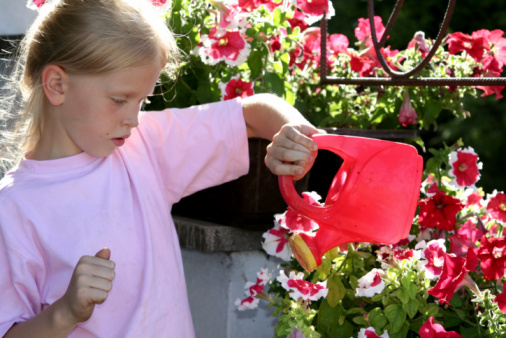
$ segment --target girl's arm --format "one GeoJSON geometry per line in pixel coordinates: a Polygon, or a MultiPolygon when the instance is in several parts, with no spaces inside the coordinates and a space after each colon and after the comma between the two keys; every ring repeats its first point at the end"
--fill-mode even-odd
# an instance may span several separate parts
{"type": "Polygon", "coordinates": [[[299,111],[282,99],[274,95],[268,94],[259,94],[242,99],[243,112],[247,128],[248,137],[258,137],[267,139],[273,141],[267,148],[267,155],[265,159],[266,166],[276,175],[293,175],[295,180],[302,178],[312,166],[317,154],[317,144],[309,137],[315,134],[324,132],[319,130],[312,125],[301,115],[299,111]]]}
{"type": "Polygon", "coordinates": [[[115,275],[114,271],[115,263],[109,260],[110,256],[110,250],[106,248],[100,251],[94,256],[83,256],[77,264],[65,295],[36,316],[26,321],[15,324],[11,328],[4,336],[5,338],[16,337],[35,337],[39,338],[44,337],[67,337],[78,323],[88,320],[92,313],[95,305],[103,303],[112,287],[112,281],[115,275]]]}

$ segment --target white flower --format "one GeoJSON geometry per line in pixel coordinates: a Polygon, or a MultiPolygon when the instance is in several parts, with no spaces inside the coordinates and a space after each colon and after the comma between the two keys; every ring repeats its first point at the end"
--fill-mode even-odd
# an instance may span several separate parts
{"type": "Polygon", "coordinates": [[[257,307],[260,300],[260,299],[250,296],[250,297],[243,299],[238,299],[235,301],[235,305],[236,305],[239,311],[243,311],[249,309],[253,309],[257,307]]]}
{"type": "Polygon", "coordinates": [[[374,268],[369,272],[358,280],[359,287],[356,290],[356,297],[371,297],[382,292],[385,287],[385,284],[381,277],[384,272],[382,270],[374,268]]]}
{"type": "MultiPolygon", "coordinates": [[[[369,327],[365,329],[364,328],[360,329],[359,333],[357,338],[365,338],[377,336],[377,335],[374,328],[373,327],[369,327]],[[374,335],[371,334],[374,333],[374,335]]],[[[378,337],[382,338],[389,338],[388,332],[385,330],[381,336],[378,337]]]]}
{"type": "Polygon", "coordinates": [[[279,223],[275,222],[274,228],[270,230],[263,234],[264,241],[262,244],[263,249],[265,250],[267,254],[280,258],[285,261],[291,260],[292,252],[288,242],[289,231],[281,227],[279,223]]]}
{"type": "Polygon", "coordinates": [[[328,295],[328,290],[326,287],[326,281],[314,284],[304,280],[304,273],[300,272],[296,274],[292,270],[288,278],[282,269],[278,278],[277,279],[282,285],[283,288],[290,292],[290,297],[295,300],[301,298],[304,300],[311,300],[315,301],[322,297],[324,298],[328,295]]]}

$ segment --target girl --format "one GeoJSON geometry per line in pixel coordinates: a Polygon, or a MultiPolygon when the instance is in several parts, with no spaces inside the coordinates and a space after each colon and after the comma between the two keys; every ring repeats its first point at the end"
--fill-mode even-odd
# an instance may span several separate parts
{"type": "MultiPolygon", "coordinates": [[[[164,23],[140,5],[124,0],[59,0],[45,6],[22,42],[20,60],[12,78],[20,87],[22,112],[7,118],[14,110],[4,104],[1,155],[4,164],[15,163],[0,183],[0,336],[13,337],[170,337],[193,337],[194,333],[188,304],[180,250],[170,212],[173,204],[193,192],[234,179],[248,171],[247,136],[272,139],[265,161],[273,173],[301,178],[314,162],[316,146],[309,136],[318,132],[297,111],[280,99],[269,94],[182,109],[139,113],[142,104],[152,92],[162,71],[173,75],[178,65],[178,51],[170,32],[164,23]]],[[[14,102],[14,96],[5,96],[2,102],[14,102]]]]}

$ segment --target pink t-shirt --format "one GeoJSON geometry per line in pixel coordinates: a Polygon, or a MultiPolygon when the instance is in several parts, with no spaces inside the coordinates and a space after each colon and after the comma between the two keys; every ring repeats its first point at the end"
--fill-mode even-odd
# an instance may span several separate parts
{"type": "Polygon", "coordinates": [[[105,158],[97,158],[84,153],[61,159],[45,161],[22,160],[18,167],[7,174],[0,183],[0,337],[14,324],[33,317],[63,295],[67,288],[74,268],[82,255],[93,255],[105,246],[111,249],[111,260],[116,262],[116,274],[112,290],[104,304],[96,306],[91,319],[77,326],[70,337],[194,337],[194,332],[188,301],[180,249],[171,214],[171,207],[183,197],[196,191],[234,179],[247,173],[249,167],[246,128],[239,99],[184,109],[141,113],[139,125],[124,145],[105,158]]]}

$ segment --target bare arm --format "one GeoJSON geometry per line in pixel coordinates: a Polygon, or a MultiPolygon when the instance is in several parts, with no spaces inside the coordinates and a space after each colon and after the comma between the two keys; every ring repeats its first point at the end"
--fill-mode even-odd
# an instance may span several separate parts
{"type": "Polygon", "coordinates": [[[103,303],[112,287],[112,281],[114,278],[114,262],[110,261],[110,249],[103,249],[94,256],[83,256],[77,264],[68,288],[65,295],[35,317],[23,322],[15,324],[6,334],[4,337],[8,338],[13,337],[22,337],[26,338],[33,337],[41,338],[48,337],[54,338],[59,337],[67,337],[74,328],[79,322],[83,322],[89,319],[94,309],[94,305],[103,303]]]}
{"type": "Polygon", "coordinates": [[[274,95],[268,94],[258,94],[242,100],[244,115],[248,133],[248,137],[258,137],[267,139],[273,142],[268,146],[265,161],[266,166],[276,175],[292,175],[296,180],[302,178],[312,166],[317,154],[317,144],[309,137],[322,132],[309,123],[297,110],[282,99],[274,95]]]}

